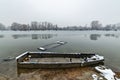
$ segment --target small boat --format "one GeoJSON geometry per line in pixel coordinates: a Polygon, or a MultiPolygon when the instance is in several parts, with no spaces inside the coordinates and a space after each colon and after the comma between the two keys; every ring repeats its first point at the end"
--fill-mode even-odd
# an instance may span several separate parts
{"type": "Polygon", "coordinates": [[[42,51],[48,50],[45,48],[41,47],[37,48],[42,51]]]}
{"type": "Polygon", "coordinates": [[[57,44],[63,45],[67,43],[68,42],[61,41],[57,41],[57,44]]]}
{"type": "Polygon", "coordinates": [[[50,52],[26,52],[22,54],[17,57],[16,56],[17,66],[19,68],[64,68],[77,67],[88,66],[96,64],[99,64],[104,62],[104,57],[93,53],[66,53],[50,52]]]}
{"type": "Polygon", "coordinates": [[[40,47],[36,49],[43,51],[45,51],[51,49],[56,48],[63,45],[67,43],[68,42],[60,41],[56,41],[55,43],[51,43],[40,47]]]}

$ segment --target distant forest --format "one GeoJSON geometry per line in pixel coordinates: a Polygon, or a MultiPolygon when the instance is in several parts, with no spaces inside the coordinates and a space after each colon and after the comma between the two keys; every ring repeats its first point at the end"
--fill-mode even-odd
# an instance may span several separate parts
{"type": "Polygon", "coordinates": [[[40,22],[34,21],[30,23],[32,24],[22,24],[15,22],[14,22],[9,26],[6,27],[4,24],[0,23],[0,30],[8,30],[19,31],[23,31],[38,30],[107,30],[105,31],[114,30],[115,31],[120,30],[120,23],[118,24],[108,24],[104,26],[102,26],[102,23],[101,23],[97,20],[93,21],[90,23],[90,26],[85,25],[87,26],[66,26],[60,27],[56,24],[53,24],[49,22],[40,22]]]}

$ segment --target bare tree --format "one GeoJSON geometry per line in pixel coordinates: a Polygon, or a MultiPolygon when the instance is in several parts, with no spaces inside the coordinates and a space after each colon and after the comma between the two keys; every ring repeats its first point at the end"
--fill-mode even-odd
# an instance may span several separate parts
{"type": "Polygon", "coordinates": [[[91,26],[92,30],[100,30],[102,28],[102,24],[98,23],[100,22],[96,20],[91,22],[91,26]]]}
{"type": "Polygon", "coordinates": [[[0,30],[5,30],[6,29],[5,24],[4,26],[1,22],[0,25],[0,30]]]}

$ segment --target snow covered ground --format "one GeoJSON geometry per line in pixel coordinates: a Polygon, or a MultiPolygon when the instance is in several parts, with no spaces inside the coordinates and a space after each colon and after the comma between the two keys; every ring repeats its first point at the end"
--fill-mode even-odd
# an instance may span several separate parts
{"type": "MultiPolygon", "coordinates": [[[[116,75],[111,69],[104,66],[96,66],[95,68],[99,73],[100,71],[101,77],[102,75],[105,79],[110,80],[120,80],[120,79],[119,79],[114,75],[116,75]]],[[[98,76],[95,74],[92,75],[92,76],[94,80],[98,80],[98,76]]],[[[101,78],[100,80],[102,80],[101,78]]]]}

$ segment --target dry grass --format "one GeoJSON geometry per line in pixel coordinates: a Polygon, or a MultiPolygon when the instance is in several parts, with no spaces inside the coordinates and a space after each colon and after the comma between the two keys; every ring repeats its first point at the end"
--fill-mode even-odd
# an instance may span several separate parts
{"type": "Polygon", "coordinates": [[[30,69],[29,71],[25,70],[23,70],[24,72],[20,74],[19,78],[17,79],[28,80],[94,80],[92,78],[92,74],[96,73],[97,74],[94,70],[93,68],[89,67],[85,67],[83,68],[76,68],[62,69],[43,69],[35,70],[30,72],[30,69]],[[28,73],[23,73],[26,72],[28,73]]]}

